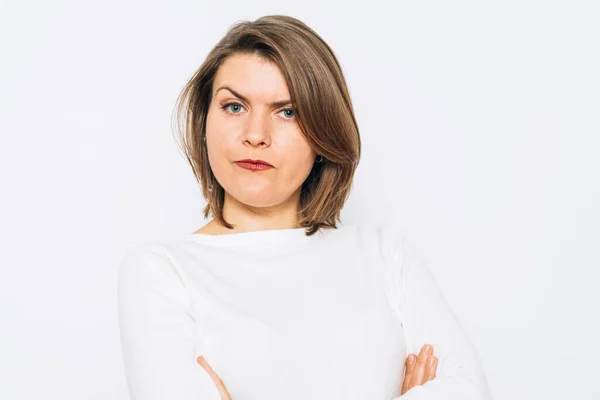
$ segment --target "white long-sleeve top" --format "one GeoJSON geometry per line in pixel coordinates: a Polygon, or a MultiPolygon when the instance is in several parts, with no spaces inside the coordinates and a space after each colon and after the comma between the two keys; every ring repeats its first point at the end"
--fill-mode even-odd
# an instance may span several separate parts
{"type": "Polygon", "coordinates": [[[119,270],[118,305],[122,352],[131,400],[219,400],[220,396],[210,376],[195,360],[201,354],[223,381],[233,400],[353,400],[491,400],[486,378],[476,350],[442,295],[431,273],[396,225],[357,226],[350,225],[332,229],[324,229],[309,237],[300,229],[268,230],[220,235],[190,234],[177,239],[144,242],[128,249],[119,270]],[[406,358],[409,353],[417,354],[425,343],[431,344],[439,360],[436,378],[400,396],[406,358]]]}

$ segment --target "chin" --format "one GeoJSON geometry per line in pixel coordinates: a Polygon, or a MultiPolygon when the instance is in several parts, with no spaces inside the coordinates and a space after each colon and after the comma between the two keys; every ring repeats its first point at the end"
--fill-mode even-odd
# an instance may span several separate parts
{"type": "Polygon", "coordinates": [[[232,195],[237,201],[244,204],[252,207],[261,208],[273,206],[285,201],[285,199],[275,199],[271,196],[265,195],[265,191],[257,192],[251,193],[243,193],[232,195]]]}

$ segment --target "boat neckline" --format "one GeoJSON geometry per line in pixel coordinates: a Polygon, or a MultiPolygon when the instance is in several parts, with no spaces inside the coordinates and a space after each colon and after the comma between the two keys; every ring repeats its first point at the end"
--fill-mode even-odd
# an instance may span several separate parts
{"type": "Polygon", "coordinates": [[[307,228],[303,227],[299,228],[271,229],[223,234],[213,235],[214,234],[192,233],[187,235],[190,240],[201,243],[218,246],[246,246],[256,244],[277,244],[282,245],[289,243],[296,245],[310,241],[315,238],[324,236],[328,232],[343,229],[350,226],[339,225],[336,229],[327,227],[322,228],[311,236],[306,235],[307,228]]]}

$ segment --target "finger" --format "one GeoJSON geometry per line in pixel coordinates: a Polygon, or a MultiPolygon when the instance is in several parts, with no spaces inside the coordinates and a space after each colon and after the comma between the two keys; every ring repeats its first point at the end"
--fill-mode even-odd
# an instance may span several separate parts
{"type": "Polygon", "coordinates": [[[437,365],[437,358],[434,356],[429,356],[426,367],[424,383],[435,378],[435,376],[437,365]]]}
{"type": "Polygon", "coordinates": [[[212,368],[206,361],[202,355],[197,358],[198,365],[199,363],[209,374],[213,380],[216,385],[222,400],[232,400],[222,380],[221,379],[212,368]]]}
{"type": "Polygon", "coordinates": [[[406,363],[405,373],[402,390],[401,393],[402,394],[406,393],[410,388],[409,386],[416,362],[416,356],[412,353],[408,355],[406,363]]]}
{"type": "Polygon", "coordinates": [[[222,400],[230,400],[231,398],[226,388],[225,387],[223,382],[209,364],[208,364],[203,356],[199,356],[196,361],[208,372],[216,386],[220,395],[222,400]]]}
{"type": "Polygon", "coordinates": [[[412,382],[413,386],[416,385],[422,385],[424,382],[425,372],[426,370],[427,360],[430,354],[433,354],[433,350],[432,346],[428,345],[424,345],[421,349],[420,353],[417,357],[417,361],[415,367],[412,378],[412,382]]]}

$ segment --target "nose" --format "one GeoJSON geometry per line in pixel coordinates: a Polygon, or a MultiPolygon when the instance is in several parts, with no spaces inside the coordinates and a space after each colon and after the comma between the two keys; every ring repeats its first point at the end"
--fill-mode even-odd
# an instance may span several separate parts
{"type": "Polygon", "coordinates": [[[254,112],[249,116],[246,131],[244,137],[244,144],[247,143],[254,147],[266,145],[270,145],[272,126],[272,121],[267,113],[254,112]]]}

